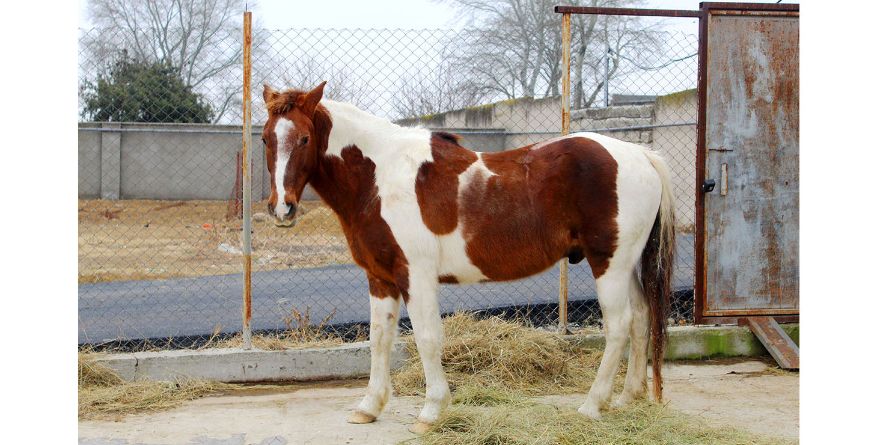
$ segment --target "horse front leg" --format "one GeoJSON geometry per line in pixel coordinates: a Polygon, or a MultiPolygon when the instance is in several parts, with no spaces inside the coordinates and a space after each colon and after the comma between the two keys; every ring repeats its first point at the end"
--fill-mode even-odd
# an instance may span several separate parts
{"type": "Polygon", "coordinates": [[[409,430],[415,433],[421,434],[429,430],[432,424],[437,421],[441,413],[449,404],[451,396],[445,373],[441,362],[443,342],[443,328],[438,301],[438,284],[436,273],[418,269],[414,265],[410,265],[409,296],[407,308],[412,325],[414,337],[424,370],[426,385],[425,403],[416,422],[409,430]]]}
{"type": "Polygon", "coordinates": [[[371,310],[370,333],[371,368],[367,393],[349,419],[350,423],[364,424],[373,422],[380,414],[392,394],[390,371],[390,361],[392,346],[397,334],[400,309],[399,295],[393,286],[388,286],[370,277],[370,304],[371,310]]]}

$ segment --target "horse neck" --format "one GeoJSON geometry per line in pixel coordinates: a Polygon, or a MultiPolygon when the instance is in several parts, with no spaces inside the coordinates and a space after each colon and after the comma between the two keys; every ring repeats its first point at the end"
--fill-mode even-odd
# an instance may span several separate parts
{"type": "Polygon", "coordinates": [[[410,134],[416,130],[398,126],[385,119],[372,115],[349,104],[324,99],[321,103],[329,115],[331,122],[327,147],[324,154],[320,156],[317,167],[309,182],[321,197],[342,219],[346,223],[364,207],[372,202],[376,195],[375,176],[376,165],[380,162],[396,162],[404,154],[392,148],[391,140],[410,134]]]}

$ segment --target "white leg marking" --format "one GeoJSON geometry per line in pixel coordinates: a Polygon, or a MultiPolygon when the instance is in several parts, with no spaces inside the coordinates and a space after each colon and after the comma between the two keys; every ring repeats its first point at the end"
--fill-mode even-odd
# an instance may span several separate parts
{"type": "Polygon", "coordinates": [[[361,412],[376,418],[382,411],[392,392],[390,374],[390,359],[392,346],[397,334],[399,315],[400,310],[399,299],[389,297],[383,298],[370,297],[371,316],[370,329],[371,368],[367,393],[360,403],[357,409],[361,412]]]}
{"type": "Polygon", "coordinates": [[[633,268],[623,268],[614,271],[611,265],[609,270],[596,280],[598,295],[604,321],[605,349],[596,377],[585,402],[578,411],[587,416],[598,420],[601,416],[600,409],[607,404],[611,395],[615,376],[627,342],[631,323],[631,307],[629,301],[629,285],[633,268]]]}
{"type": "Polygon", "coordinates": [[[628,370],[623,390],[613,406],[618,407],[625,406],[634,400],[645,396],[647,388],[647,361],[649,337],[649,324],[650,318],[649,307],[645,299],[638,277],[634,274],[631,279],[630,294],[630,302],[632,315],[631,319],[630,346],[630,354],[628,360],[628,370]]]}
{"type": "Polygon", "coordinates": [[[294,125],[290,120],[280,117],[275,127],[276,138],[277,144],[274,175],[277,198],[275,209],[276,216],[282,219],[290,210],[289,205],[285,203],[285,195],[286,193],[284,183],[286,167],[291,153],[286,147],[285,143],[285,139],[294,125]]]}
{"type": "Polygon", "coordinates": [[[426,380],[426,390],[425,403],[417,420],[421,423],[430,424],[436,421],[451,399],[450,391],[441,361],[443,341],[443,328],[438,305],[437,290],[438,285],[436,274],[428,274],[426,270],[412,271],[421,265],[410,264],[410,297],[407,308],[412,325],[417,348],[421,358],[426,380]]]}

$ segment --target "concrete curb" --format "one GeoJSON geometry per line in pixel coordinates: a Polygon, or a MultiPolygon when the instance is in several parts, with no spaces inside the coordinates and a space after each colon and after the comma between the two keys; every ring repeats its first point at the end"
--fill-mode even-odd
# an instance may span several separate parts
{"type": "MultiPolygon", "coordinates": [[[[298,381],[342,379],[364,377],[370,373],[370,352],[368,342],[359,342],[331,348],[272,351],[229,349],[184,350],[107,355],[96,360],[115,371],[125,380],[173,380],[185,378],[197,378],[225,382],[298,381]]],[[[719,357],[757,356],[769,354],[747,327],[731,326],[689,326],[670,328],[666,359],[679,360],[719,357]]],[[[581,336],[571,336],[567,339],[585,347],[602,349],[606,341],[601,333],[581,336]]],[[[398,342],[394,347],[391,359],[392,369],[397,369],[405,363],[407,356],[404,343],[398,342]]],[[[792,339],[799,344],[799,324],[781,325],[792,339]]]]}
{"type": "MultiPolygon", "coordinates": [[[[743,326],[682,326],[668,328],[669,337],[665,359],[670,360],[683,360],[725,357],[760,356],[769,354],[764,347],[749,329],[743,326]]],[[[602,333],[582,336],[570,336],[570,340],[586,347],[602,349],[606,343],[602,333]]],[[[799,345],[799,324],[783,324],[782,327],[791,338],[799,345]]]]}
{"type": "MultiPolygon", "coordinates": [[[[110,368],[126,381],[147,380],[159,380],[172,381],[177,379],[194,378],[225,382],[300,381],[342,379],[368,376],[370,369],[370,352],[368,341],[329,348],[273,351],[233,349],[182,350],[108,355],[96,361],[110,368]]],[[[396,344],[392,356],[392,364],[398,367],[406,360],[407,355],[403,344],[396,344]]]]}

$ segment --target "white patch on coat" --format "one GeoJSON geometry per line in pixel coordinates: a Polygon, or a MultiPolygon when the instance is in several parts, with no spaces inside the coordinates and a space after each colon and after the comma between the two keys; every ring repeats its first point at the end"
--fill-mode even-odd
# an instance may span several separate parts
{"type": "Polygon", "coordinates": [[[277,195],[277,199],[275,209],[275,213],[278,218],[283,219],[290,209],[289,205],[285,203],[285,190],[284,183],[286,168],[291,154],[290,150],[286,147],[285,140],[288,134],[294,126],[292,122],[288,119],[281,117],[277,122],[274,129],[276,136],[277,145],[276,149],[275,170],[274,176],[277,195]]]}
{"type": "Polygon", "coordinates": [[[431,133],[428,129],[400,127],[386,120],[369,114],[349,104],[324,99],[321,103],[328,109],[332,122],[326,156],[340,156],[344,148],[352,145],[357,147],[364,157],[371,159],[375,166],[375,181],[381,206],[381,216],[386,221],[412,269],[420,264],[431,269],[423,272],[436,277],[438,242],[436,236],[424,225],[415,190],[415,183],[418,170],[423,163],[433,161],[430,143],[431,133]]]}

